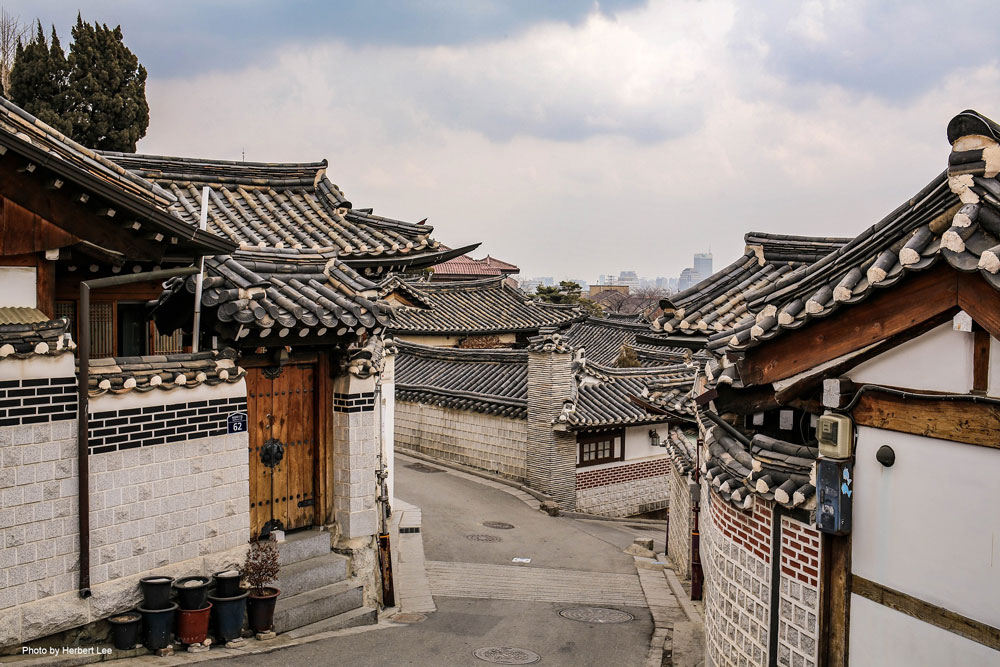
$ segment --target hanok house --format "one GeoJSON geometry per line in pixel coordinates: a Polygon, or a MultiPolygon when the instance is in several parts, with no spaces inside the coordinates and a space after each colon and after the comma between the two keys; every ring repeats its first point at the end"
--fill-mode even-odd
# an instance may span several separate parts
{"type": "Polygon", "coordinates": [[[723,370],[701,398],[703,419],[702,558],[705,568],[708,654],[713,664],[843,665],[996,664],[1000,653],[1000,616],[995,602],[999,585],[990,562],[997,519],[967,509],[995,505],[1000,461],[996,453],[998,379],[996,355],[1000,234],[1000,126],[969,110],[950,121],[947,135],[952,147],[948,169],[884,219],[838,249],[775,284],[745,296],[754,324],[729,338],[723,370]]]}
{"type": "Polygon", "coordinates": [[[517,266],[492,257],[488,255],[481,259],[474,259],[467,254],[452,258],[433,267],[429,279],[434,282],[451,282],[500,277],[505,278],[504,282],[512,286],[516,286],[512,277],[521,271],[517,266]]]}
{"type": "Polygon", "coordinates": [[[443,282],[421,282],[392,277],[380,285],[380,295],[394,307],[394,319],[389,328],[397,339],[420,344],[448,347],[525,347],[529,338],[538,335],[541,329],[559,329],[586,318],[585,312],[575,306],[537,301],[500,277],[469,281],[443,282]]]}
{"type": "Polygon", "coordinates": [[[395,447],[485,470],[519,481],[555,499],[563,509],[612,516],[630,516],[661,511],[668,505],[667,456],[664,450],[669,431],[692,421],[694,406],[688,397],[695,367],[684,363],[663,367],[617,369],[589,361],[582,350],[574,350],[559,333],[535,337],[527,349],[447,349],[399,342],[395,370],[395,447]]]}
{"type": "MultiPolygon", "coordinates": [[[[377,470],[388,467],[391,491],[392,421],[391,353],[381,342],[391,307],[379,300],[375,281],[390,271],[422,269],[466,250],[440,250],[428,226],[375,216],[370,209],[356,210],[325,174],[325,162],[304,164],[239,163],[114,153],[110,158],[137,176],[150,179],[177,197],[170,210],[193,226],[204,208],[207,229],[240,245],[237,251],[206,258],[200,304],[202,346],[227,345],[238,350],[246,376],[249,438],[249,536],[277,528],[296,532],[292,540],[316,541],[351,557],[348,579],[322,555],[294,568],[311,587],[279,600],[275,628],[281,631],[312,623],[362,602],[373,608],[380,600],[375,540],[386,506],[378,503],[377,470]]],[[[159,331],[192,330],[198,285],[194,276],[171,280],[151,311],[159,331]]]]}

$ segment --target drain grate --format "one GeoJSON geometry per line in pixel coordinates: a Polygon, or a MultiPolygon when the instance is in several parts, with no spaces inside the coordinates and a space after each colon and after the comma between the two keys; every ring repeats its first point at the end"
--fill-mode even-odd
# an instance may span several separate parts
{"type": "Polygon", "coordinates": [[[474,650],[473,655],[478,659],[495,664],[508,665],[525,665],[537,663],[540,659],[540,655],[529,650],[515,647],[485,647],[474,650]]]}
{"type": "Polygon", "coordinates": [[[634,616],[626,612],[611,608],[595,607],[574,607],[560,611],[559,615],[570,620],[588,623],[606,624],[615,623],[622,623],[634,620],[634,616]]]}
{"type": "Polygon", "coordinates": [[[391,622],[403,624],[414,624],[422,622],[426,620],[426,615],[420,613],[410,612],[404,612],[394,615],[389,619],[391,622]]]}
{"type": "Polygon", "coordinates": [[[513,529],[515,526],[512,524],[496,521],[485,521],[482,525],[489,528],[506,530],[509,529],[513,529]]]}
{"type": "Polygon", "coordinates": [[[413,463],[411,464],[406,464],[405,467],[419,472],[426,473],[438,473],[445,472],[441,469],[437,468],[426,465],[422,463],[413,463]]]}
{"type": "Polygon", "coordinates": [[[500,537],[492,535],[486,534],[474,534],[470,535],[466,535],[465,538],[471,541],[486,542],[498,542],[502,541],[500,537]]]}

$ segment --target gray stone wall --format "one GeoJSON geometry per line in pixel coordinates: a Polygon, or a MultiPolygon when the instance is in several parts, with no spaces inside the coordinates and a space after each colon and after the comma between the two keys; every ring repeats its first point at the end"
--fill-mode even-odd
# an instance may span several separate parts
{"type": "Polygon", "coordinates": [[[378,516],[376,508],[376,460],[379,450],[375,411],[375,377],[361,378],[346,374],[335,379],[333,414],[334,515],[340,535],[347,540],[375,535],[378,530],[378,516]]]}
{"type": "Polygon", "coordinates": [[[526,473],[529,486],[550,496],[565,510],[574,510],[576,503],[576,474],[577,446],[575,432],[554,430],[553,423],[563,407],[561,402],[553,397],[570,397],[574,390],[571,353],[557,350],[532,349],[529,354],[528,371],[528,415],[526,461],[526,473]]]}
{"type": "Polygon", "coordinates": [[[397,402],[395,413],[395,445],[397,449],[413,451],[487,471],[521,482],[525,481],[525,445],[527,437],[527,420],[502,417],[420,403],[397,402]]]}
{"type": "Polygon", "coordinates": [[[779,591],[778,664],[782,667],[815,667],[818,663],[818,627],[820,534],[814,527],[787,517],[781,517],[781,552],[782,572],[779,591]]]}
{"type": "Polygon", "coordinates": [[[673,464],[670,464],[670,506],[668,534],[667,556],[678,575],[684,578],[691,578],[691,541],[692,521],[690,483],[687,476],[681,475],[673,464]]]}

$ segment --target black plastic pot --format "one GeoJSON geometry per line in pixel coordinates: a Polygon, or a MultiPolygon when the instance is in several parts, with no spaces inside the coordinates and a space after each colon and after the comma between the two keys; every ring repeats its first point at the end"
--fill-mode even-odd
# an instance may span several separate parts
{"type": "Polygon", "coordinates": [[[191,576],[178,579],[172,584],[177,594],[177,598],[181,609],[188,610],[199,610],[204,607],[207,597],[209,581],[208,577],[198,576],[191,576]]]}
{"type": "Polygon", "coordinates": [[[144,599],[142,608],[149,610],[156,610],[169,608],[170,604],[170,594],[172,578],[163,576],[153,576],[151,577],[145,577],[140,580],[140,584],[144,599]]]}
{"type": "Polygon", "coordinates": [[[251,590],[248,600],[248,625],[255,633],[266,632],[272,630],[274,613],[277,598],[280,593],[279,589],[271,587],[264,587],[262,595],[258,595],[255,590],[251,590]]]}
{"type": "Polygon", "coordinates": [[[240,584],[240,575],[237,569],[231,569],[213,574],[215,589],[214,596],[222,598],[235,597],[241,593],[240,584]]]}
{"type": "Polygon", "coordinates": [[[135,648],[138,641],[139,627],[142,616],[133,610],[125,613],[110,617],[108,620],[112,627],[112,639],[114,647],[119,650],[127,650],[135,648]]]}
{"type": "Polygon", "coordinates": [[[144,645],[151,650],[166,648],[170,643],[170,637],[173,629],[175,612],[179,606],[172,602],[168,608],[152,610],[141,607],[137,610],[142,614],[143,628],[142,636],[144,645]]]}
{"type": "Polygon", "coordinates": [[[240,637],[245,615],[248,592],[245,591],[239,595],[226,598],[212,596],[208,597],[212,604],[212,618],[211,623],[213,630],[212,634],[218,641],[227,642],[240,637]]]}

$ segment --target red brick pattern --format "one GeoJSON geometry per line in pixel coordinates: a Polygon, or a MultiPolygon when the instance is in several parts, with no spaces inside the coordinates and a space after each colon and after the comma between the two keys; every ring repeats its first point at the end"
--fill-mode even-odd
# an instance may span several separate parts
{"type": "Polygon", "coordinates": [[[711,504],[714,522],[723,536],[751,552],[766,563],[770,563],[770,549],[772,522],[770,504],[757,499],[751,512],[737,510],[717,496],[711,504]]]}
{"type": "Polygon", "coordinates": [[[818,530],[811,526],[785,518],[782,521],[781,562],[782,575],[794,578],[812,587],[818,587],[820,536],[818,530]]]}
{"type": "Polygon", "coordinates": [[[579,469],[576,474],[576,486],[577,490],[592,488],[660,476],[668,475],[670,471],[668,456],[664,456],[656,459],[647,460],[632,464],[627,464],[593,470],[579,469]]]}

